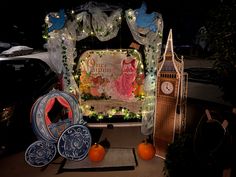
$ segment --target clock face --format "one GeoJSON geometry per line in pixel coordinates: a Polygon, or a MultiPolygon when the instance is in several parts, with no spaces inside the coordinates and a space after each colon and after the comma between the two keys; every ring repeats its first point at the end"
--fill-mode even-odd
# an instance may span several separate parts
{"type": "Polygon", "coordinates": [[[172,83],[168,81],[165,81],[161,83],[161,90],[164,94],[168,94],[168,95],[172,93],[174,89],[174,87],[172,83]]]}

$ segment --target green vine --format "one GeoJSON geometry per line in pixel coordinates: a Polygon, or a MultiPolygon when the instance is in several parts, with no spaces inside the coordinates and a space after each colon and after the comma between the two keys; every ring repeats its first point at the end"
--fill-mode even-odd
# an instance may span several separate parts
{"type": "Polygon", "coordinates": [[[105,113],[101,112],[97,112],[95,111],[93,106],[89,107],[89,109],[88,107],[84,109],[88,109],[90,112],[90,115],[88,117],[91,119],[95,119],[97,121],[102,120],[107,118],[110,119],[108,118],[113,118],[113,117],[121,115],[124,120],[138,119],[141,120],[142,116],[141,117],[141,113],[136,113],[132,112],[128,109],[124,107],[114,108],[113,108],[109,110],[105,113]]]}

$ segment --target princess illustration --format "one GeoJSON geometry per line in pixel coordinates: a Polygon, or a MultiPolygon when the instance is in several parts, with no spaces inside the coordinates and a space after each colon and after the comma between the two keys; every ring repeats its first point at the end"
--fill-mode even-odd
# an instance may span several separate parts
{"type": "Polygon", "coordinates": [[[116,95],[119,99],[126,100],[126,101],[131,99],[134,98],[133,91],[134,91],[133,82],[135,81],[136,75],[136,71],[137,67],[136,60],[133,58],[129,57],[127,58],[122,60],[121,65],[121,74],[114,82],[114,88],[116,91],[116,95]]]}

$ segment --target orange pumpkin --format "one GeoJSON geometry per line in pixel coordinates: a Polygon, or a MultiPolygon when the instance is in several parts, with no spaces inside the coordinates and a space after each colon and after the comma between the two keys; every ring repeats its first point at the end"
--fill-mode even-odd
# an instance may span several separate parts
{"type": "Polygon", "coordinates": [[[145,140],[145,141],[139,144],[138,143],[137,152],[139,157],[143,160],[148,160],[152,159],[155,155],[155,149],[153,145],[153,144],[150,143],[145,140]]]}
{"type": "Polygon", "coordinates": [[[105,155],[105,148],[101,145],[96,143],[90,147],[88,154],[89,159],[94,162],[98,162],[103,160],[105,155]]]}

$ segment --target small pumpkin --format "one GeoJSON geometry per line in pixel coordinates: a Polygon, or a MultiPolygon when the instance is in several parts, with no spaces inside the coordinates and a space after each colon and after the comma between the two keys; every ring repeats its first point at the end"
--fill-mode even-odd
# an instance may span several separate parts
{"type": "Polygon", "coordinates": [[[89,150],[88,155],[89,159],[94,162],[98,162],[103,160],[106,152],[105,153],[105,148],[101,145],[97,143],[96,143],[92,145],[89,150]]]}
{"type": "Polygon", "coordinates": [[[142,142],[143,143],[138,144],[137,151],[139,157],[143,160],[148,160],[152,159],[155,155],[155,149],[153,145],[153,144],[150,143],[146,140],[142,142]]]}

